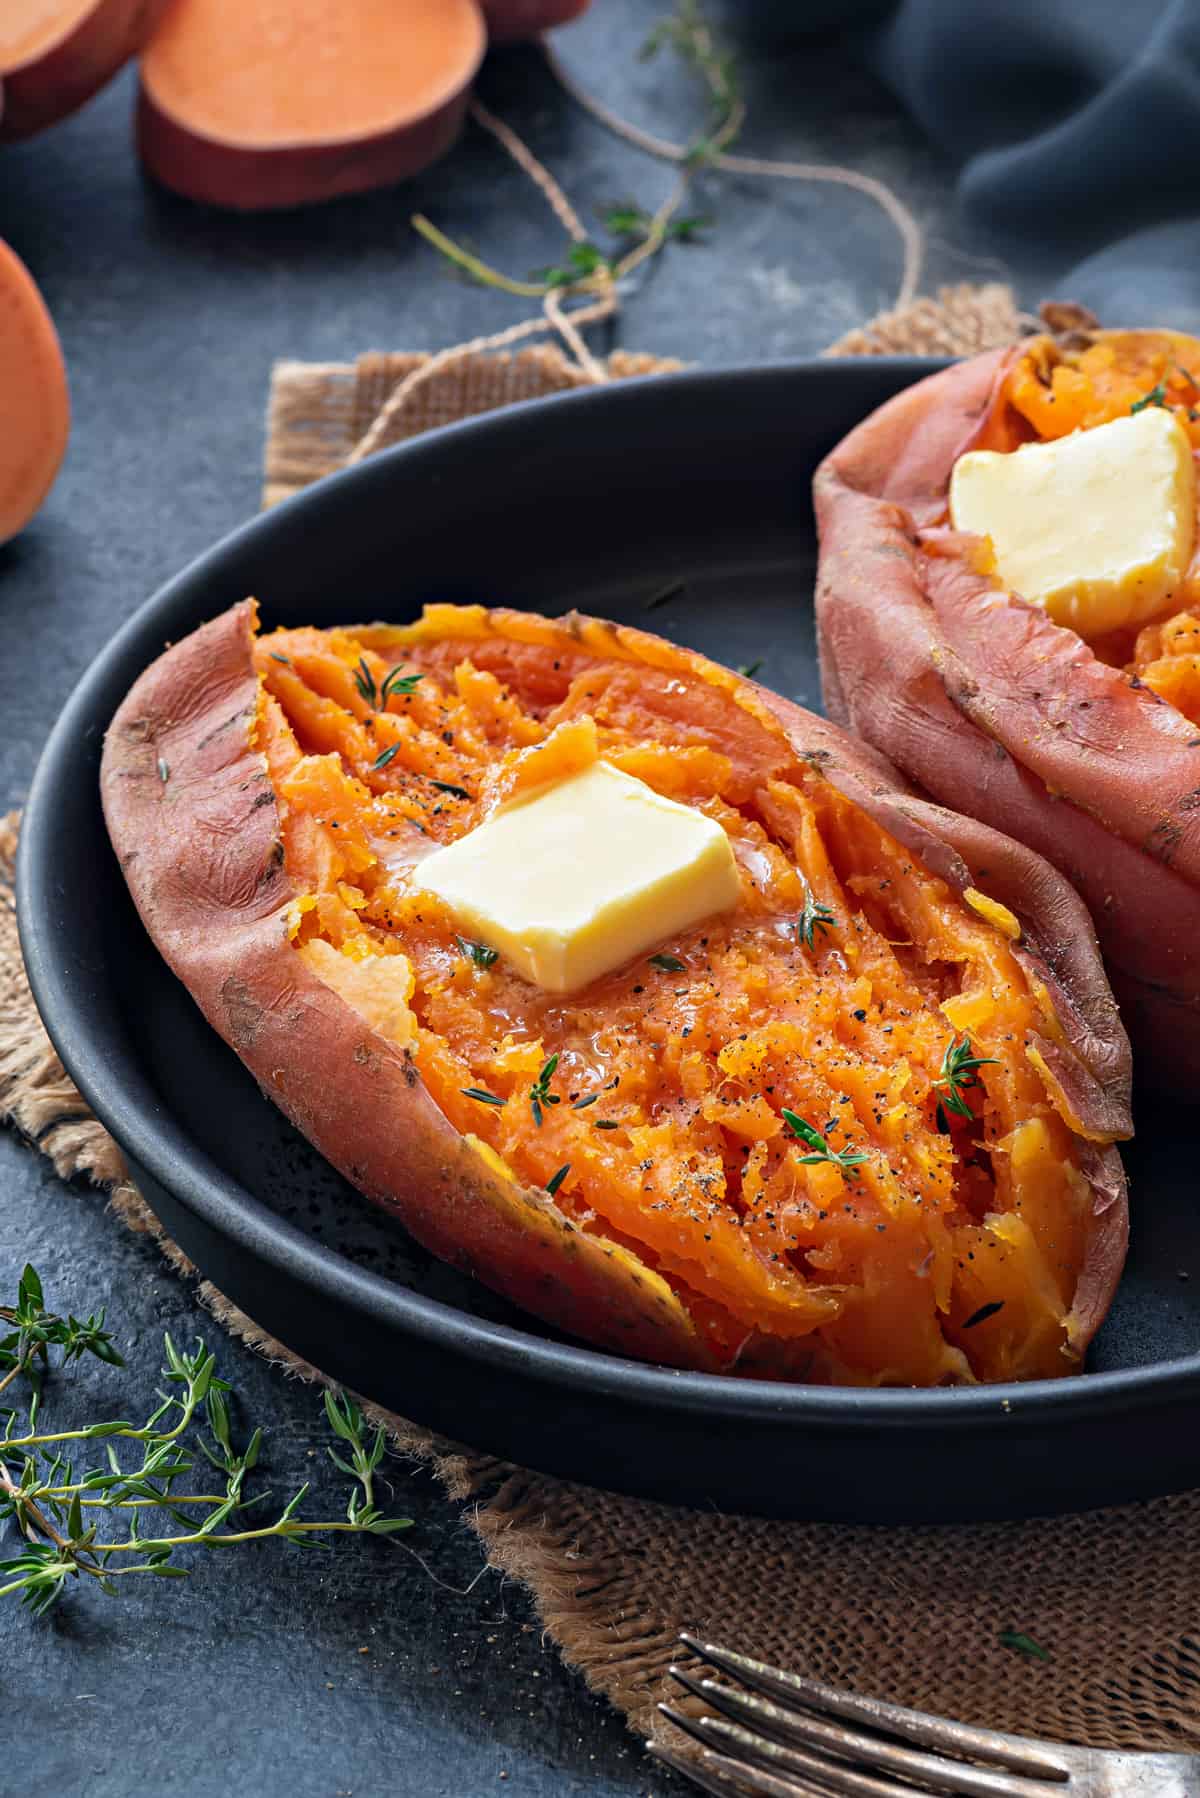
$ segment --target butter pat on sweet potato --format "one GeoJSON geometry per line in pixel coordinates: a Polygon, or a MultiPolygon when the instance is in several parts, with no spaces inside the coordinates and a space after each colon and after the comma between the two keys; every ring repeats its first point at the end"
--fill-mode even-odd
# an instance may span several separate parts
{"type": "Polygon", "coordinates": [[[475,829],[429,856],[418,868],[413,884],[445,901],[463,928],[494,946],[527,981],[548,991],[570,992],[615,969],[642,950],[738,903],[739,879],[729,840],[720,825],[699,811],[658,794],[645,783],[601,761],[576,774],[501,808],[475,829]]]}
{"type": "Polygon", "coordinates": [[[1161,610],[1184,577],[1194,546],[1195,479],[1191,443],[1175,413],[1151,405],[1138,413],[1047,442],[1025,444],[1010,452],[971,451],[957,459],[950,482],[950,514],[955,528],[991,538],[1001,581],[1028,601],[1043,606],[1052,619],[1087,638],[1148,619],[1161,610]]]}

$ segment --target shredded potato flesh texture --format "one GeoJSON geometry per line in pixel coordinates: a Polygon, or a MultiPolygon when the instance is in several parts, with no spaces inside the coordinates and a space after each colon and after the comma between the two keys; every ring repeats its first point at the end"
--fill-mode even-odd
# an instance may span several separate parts
{"type": "MultiPolygon", "coordinates": [[[[982,446],[1010,450],[1023,441],[1054,439],[1115,420],[1147,405],[1168,406],[1182,422],[1196,451],[1200,451],[1200,340],[1176,332],[1136,332],[1110,335],[1077,350],[1061,350],[1043,338],[1010,369],[988,423],[982,446]]],[[[1194,723],[1200,725],[1200,532],[1197,528],[1197,550],[1182,586],[1172,595],[1166,616],[1148,625],[1117,631],[1091,644],[1100,659],[1135,676],[1194,723]]]]}
{"type": "Polygon", "coordinates": [[[419,626],[279,631],[259,640],[260,738],[280,807],[287,868],[296,891],[288,926],[298,950],[319,941],[355,962],[402,954],[412,972],[408,1041],[428,1090],[457,1129],[482,1144],[488,1165],[540,1189],[567,1166],[552,1200],[579,1225],[633,1250],[680,1294],[719,1361],[741,1371],[853,1384],[918,1384],[1056,1376],[1073,1370],[1066,1327],[1084,1254],[1092,1194],[1030,1043],[1056,1029],[1002,931],[975,913],[791,747],[784,732],[731,676],[718,686],[688,668],[634,661],[546,619],[499,630],[480,609],[431,607],[419,626]],[[657,946],[666,964],[642,956],[568,998],[536,990],[497,959],[474,955],[446,908],[408,883],[423,854],[458,837],[514,792],[572,772],[598,756],[721,823],[742,876],[737,909],[657,946]],[[991,1058],[960,1091],[968,1116],[949,1104],[942,1058],[966,1034],[973,1056],[991,1058]],[[806,1120],[849,1165],[820,1158],[789,1130],[785,1109],[806,1120]],[[832,916],[806,933],[798,924],[809,896],[832,916]],[[532,1092],[549,1058],[558,1058],[538,1103],[532,1092]]]}

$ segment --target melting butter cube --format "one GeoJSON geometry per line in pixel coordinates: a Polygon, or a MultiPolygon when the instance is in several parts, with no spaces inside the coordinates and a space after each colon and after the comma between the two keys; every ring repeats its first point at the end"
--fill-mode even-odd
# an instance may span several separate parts
{"type": "Polygon", "coordinates": [[[463,837],[431,854],[414,870],[413,886],[442,898],[464,931],[498,949],[524,978],[547,991],[574,991],[666,938],[737,904],[739,877],[728,838],[719,825],[696,810],[659,795],[647,785],[602,761],[503,807],[463,837]]]}
{"type": "Polygon", "coordinates": [[[953,527],[991,538],[1002,583],[1030,602],[1043,605],[1050,617],[1087,638],[1147,619],[1162,609],[1184,576],[1191,557],[1195,530],[1195,475],[1190,440],[1175,413],[1153,405],[1136,414],[1049,442],[1024,445],[1009,453],[967,452],[955,464],[950,485],[950,510],[953,527]]]}

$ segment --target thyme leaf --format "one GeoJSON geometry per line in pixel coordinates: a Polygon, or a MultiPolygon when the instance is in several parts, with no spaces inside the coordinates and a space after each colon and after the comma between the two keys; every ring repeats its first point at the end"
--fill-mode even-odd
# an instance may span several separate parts
{"type": "Polygon", "coordinates": [[[463,1095],[477,1102],[499,1107],[504,1107],[506,1100],[482,1088],[471,1087],[464,1089],[460,1089],[463,1095]]]}
{"type": "Polygon", "coordinates": [[[977,1069],[984,1065],[996,1065],[996,1058],[974,1056],[969,1033],[964,1032],[961,1041],[953,1034],[944,1053],[939,1074],[933,1084],[943,1110],[968,1119],[973,1119],[975,1114],[964,1095],[966,1090],[978,1084],[977,1069]]]}
{"type": "Polygon", "coordinates": [[[470,800],[471,796],[467,790],[460,786],[436,779],[430,778],[430,783],[434,788],[454,797],[464,800],[470,800]]]}
{"type": "Polygon", "coordinates": [[[546,1183],[545,1191],[552,1197],[557,1193],[570,1170],[570,1163],[561,1165],[546,1183]]]}
{"type": "Polygon", "coordinates": [[[475,966],[484,969],[491,967],[499,957],[499,951],[480,941],[469,940],[459,936],[455,938],[464,956],[470,959],[475,966]]]}
{"type": "Polygon", "coordinates": [[[804,899],[803,908],[797,920],[796,929],[798,943],[810,951],[814,950],[817,931],[829,931],[837,925],[836,915],[830,908],[815,900],[812,890],[806,878],[800,875],[804,899]]]}
{"type": "Polygon", "coordinates": [[[790,1134],[808,1146],[810,1153],[798,1157],[801,1164],[831,1163],[844,1171],[867,1161],[869,1157],[867,1153],[848,1149],[839,1151],[831,1148],[825,1136],[795,1112],[782,1107],[781,1115],[790,1134]]]}
{"type": "Polygon", "coordinates": [[[558,1065],[560,1057],[557,1053],[547,1059],[542,1068],[537,1079],[530,1088],[530,1103],[535,1125],[541,1129],[544,1115],[543,1108],[560,1104],[560,1097],[550,1092],[549,1083],[558,1065]]]}
{"type": "Polygon", "coordinates": [[[1019,1631],[1003,1631],[997,1638],[1000,1644],[1022,1655],[1026,1658],[1047,1661],[1051,1659],[1049,1652],[1027,1634],[1019,1631]]]}
{"type": "Polygon", "coordinates": [[[967,1319],[962,1327],[966,1329],[972,1329],[1004,1309],[1005,1301],[999,1300],[985,1303],[981,1306],[967,1319]]]}
{"type": "Polygon", "coordinates": [[[386,710],[389,700],[393,695],[405,697],[412,695],[423,676],[420,672],[405,675],[401,673],[400,664],[390,670],[379,690],[379,710],[386,710]]]}
{"type": "Polygon", "coordinates": [[[371,765],[372,770],[381,770],[391,762],[399,752],[401,745],[397,742],[384,749],[374,760],[371,765]]]}
{"type": "Polygon", "coordinates": [[[365,704],[373,711],[378,709],[378,693],[374,677],[365,660],[365,656],[360,656],[358,665],[353,674],[354,683],[365,704]]]}
{"type": "Polygon", "coordinates": [[[678,972],[685,971],[686,964],[676,957],[666,953],[657,953],[648,957],[648,964],[653,966],[664,972],[678,972]]]}

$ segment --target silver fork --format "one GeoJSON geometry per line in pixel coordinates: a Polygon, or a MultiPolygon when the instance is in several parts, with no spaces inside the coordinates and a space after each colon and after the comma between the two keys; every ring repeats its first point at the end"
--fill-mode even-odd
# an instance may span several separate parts
{"type": "Polygon", "coordinates": [[[741,1690],[675,1665],[669,1670],[679,1684],[709,1707],[699,1718],[662,1703],[659,1712],[702,1745],[701,1757],[684,1757],[661,1743],[650,1743],[651,1752],[716,1798],[909,1798],[920,1792],[978,1798],[1200,1798],[1200,1756],[1097,1750],[1031,1739],[972,1726],[837,1690],[683,1634],[679,1640],[716,1671],[739,1682],[741,1690]]]}

